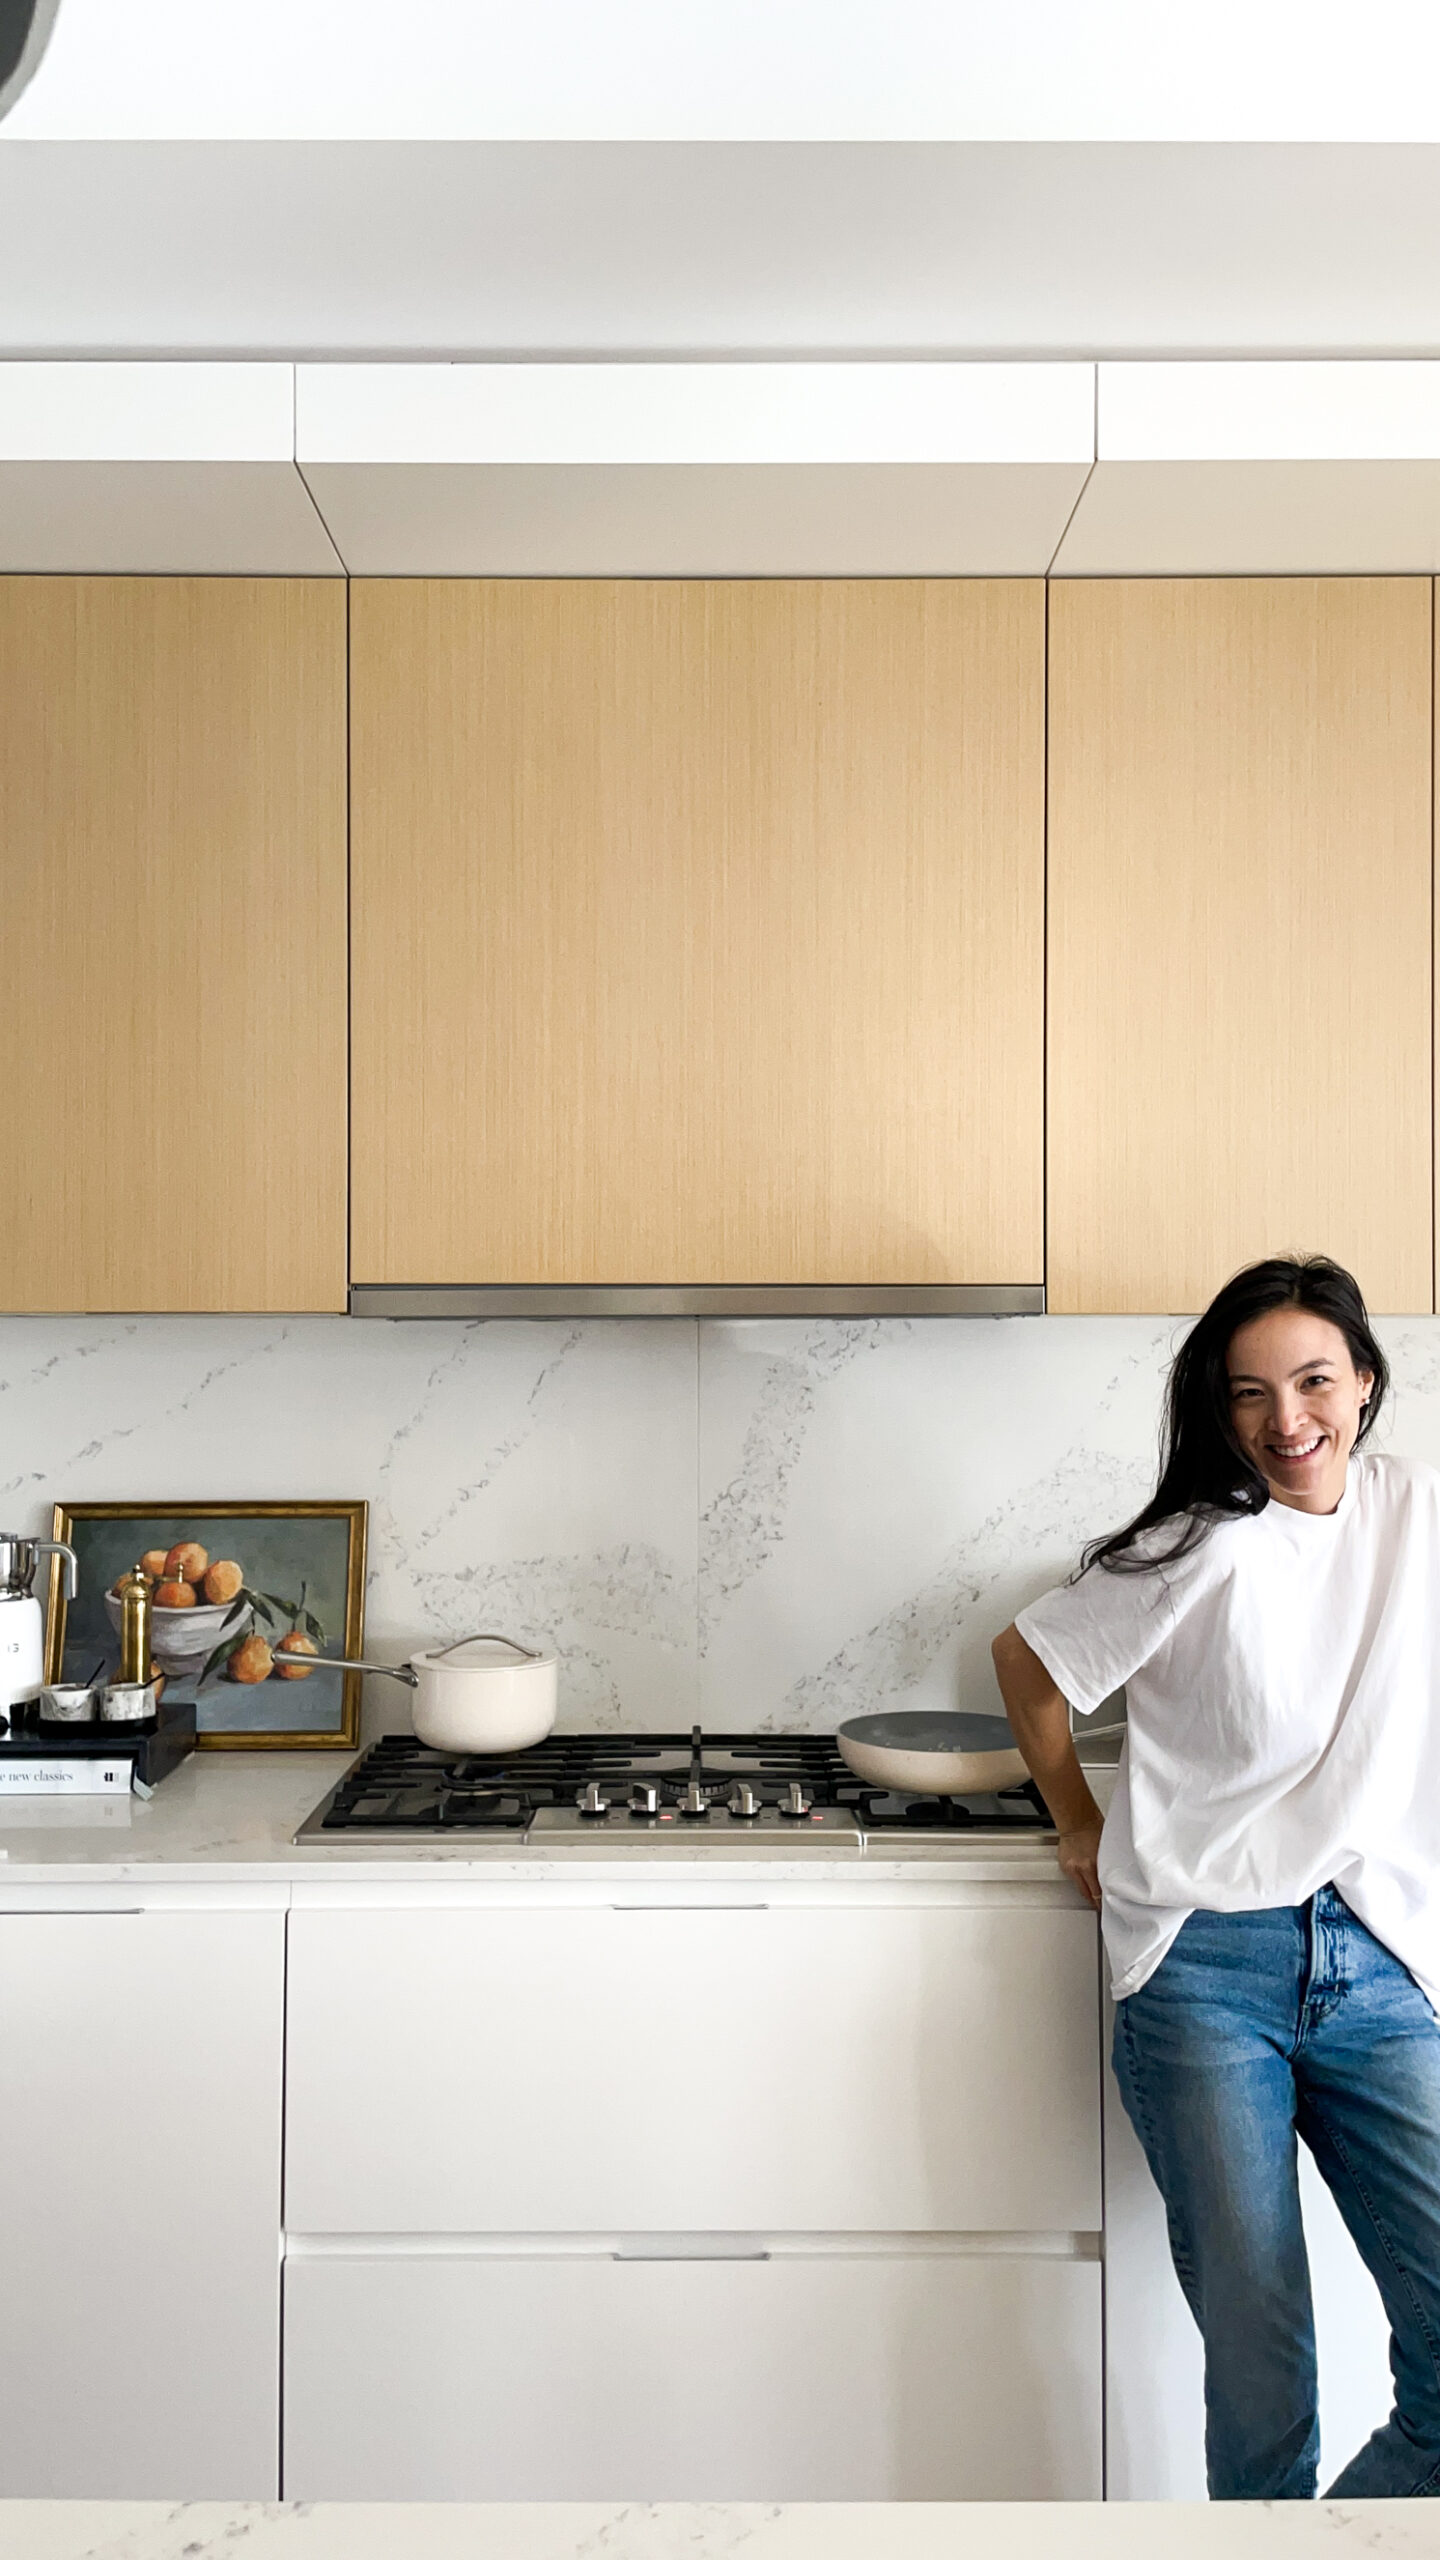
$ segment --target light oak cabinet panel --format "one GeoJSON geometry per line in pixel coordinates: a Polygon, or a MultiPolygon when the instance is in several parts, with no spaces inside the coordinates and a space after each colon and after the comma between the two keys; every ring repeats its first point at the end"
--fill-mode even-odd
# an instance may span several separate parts
{"type": "Polygon", "coordinates": [[[1043,589],[1039,581],[439,581],[356,582],[352,592],[354,1119],[352,1276],[358,1283],[975,1283],[1038,1280],[1042,1261],[1043,589]]]}
{"type": "Polygon", "coordinates": [[[1271,1251],[1325,1250],[1356,1270],[1372,1305],[1388,1311],[1432,1305],[1431,582],[1417,578],[1056,582],[1050,600],[1048,1091],[1048,1305],[1060,1313],[1198,1310],[1237,1265],[1271,1251]]]}
{"type": "Polygon", "coordinates": [[[7,1096],[0,1161],[8,1212],[0,1238],[0,1308],[27,1310],[335,1310],[345,1305],[346,938],[345,603],[339,582],[272,579],[16,577],[0,579],[0,801],[7,1000],[0,1012],[0,1084],[7,1096]]]}

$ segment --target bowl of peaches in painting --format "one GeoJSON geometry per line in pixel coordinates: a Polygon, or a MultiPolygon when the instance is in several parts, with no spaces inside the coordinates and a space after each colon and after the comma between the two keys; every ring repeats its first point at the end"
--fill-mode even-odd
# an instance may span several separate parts
{"type": "MultiPolygon", "coordinates": [[[[148,1549],[135,1562],[152,1586],[152,1651],[157,1668],[171,1674],[221,1675],[242,1685],[252,1685],[272,1675],[293,1680],[306,1678],[305,1655],[315,1656],[320,1649],[306,1626],[305,1591],[293,1605],[271,1595],[259,1595],[248,1586],[244,1567],[237,1558],[215,1555],[193,1539],[164,1550],[148,1549]],[[265,1634],[256,1629],[257,1609],[268,1623],[265,1634]],[[288,1607],[291,1623],[282,1625],[288,1607]]],[[[106,1614],[118,1632],[122,1603],[114,1586],[105,1595],[106,1614]]]]}

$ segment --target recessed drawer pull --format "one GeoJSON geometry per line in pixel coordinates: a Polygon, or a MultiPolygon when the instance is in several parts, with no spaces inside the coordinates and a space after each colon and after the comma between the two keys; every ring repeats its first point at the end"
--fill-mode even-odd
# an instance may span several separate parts
{"type": "Polygon", "coordinates": [[[52,1906],[36,1908],[21,1908],[7,1907],[0,1911],[0,1918],[23,1919],[31,1918],[70,1917],[96,1918],[145,1916],[145,1906],[52,1906]]]}
{"type": "Polygon", "coordinates": [[[696,2263],[739,2264],[771,2261],[772,2252],[767,2248],[711,2246],[674,2244],[617,2249],[611,2253],[614,2262],[619,2264],[696,2263]]]}

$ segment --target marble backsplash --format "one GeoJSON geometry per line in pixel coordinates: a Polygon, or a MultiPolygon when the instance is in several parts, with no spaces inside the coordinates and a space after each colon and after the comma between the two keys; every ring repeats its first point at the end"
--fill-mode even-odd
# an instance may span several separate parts
{"type": "MultiPolygon", "coordinates": [[[[390,1323],[328,1318],[0,1318],[0,1526],[45,1531],[53,1500],[365,1497],[371,1506],[367,1646],[383,1660],[485,1624],[554,1642],[561,1656],[561,1723],[571,1728],[823,1728],[879,1704],[994,1706],[988,1642],[1026,1600],[1068,1572],[1082,1543],[1136,1509],[1152,1481],[1161,1380],[1183,1322],[1131,1319],[390,1323]]],[[[1440,1319],[1408,1318],[1380,1327],[1395,1370],[1395,1399],[1376,1442],[1440,1460],[1440,1319]]],[[[376,1680],[366,1710],[371,1730],[404,1724],[404,1693],[376,1680]]]]}

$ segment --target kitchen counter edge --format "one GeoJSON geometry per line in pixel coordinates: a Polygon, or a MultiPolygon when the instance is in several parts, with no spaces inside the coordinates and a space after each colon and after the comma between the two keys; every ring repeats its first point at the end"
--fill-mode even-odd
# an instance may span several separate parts
{"type": "Polygon", "coordinates": [[[891,1841],[856,1852],[755,1855],[723,1835],[713,1841],[687,1841],[683,1854],[596,1834],[563,1848],[517,1845],[513,1838],[378,1844],[343,1838],[294,1845],[295,1831],[344,1770],[338,1754],[195,1754],[148,1799],[48,1799],[0,1809],[0,1906],[35,1890],[242,1885],[327,1891],[407,1887],[580,1889],[589,1900],[604,1886],[637,1898],[673,1901],[678,1888],[703,1886],[706,1895],[761,1900],[772,1886],[787,1898],[807,1886],[869,1890],[886,1885],[1021,1885],[1065,1898],[1072,1892],[1058,1873],[1053,1840],[891,1841]]]}

